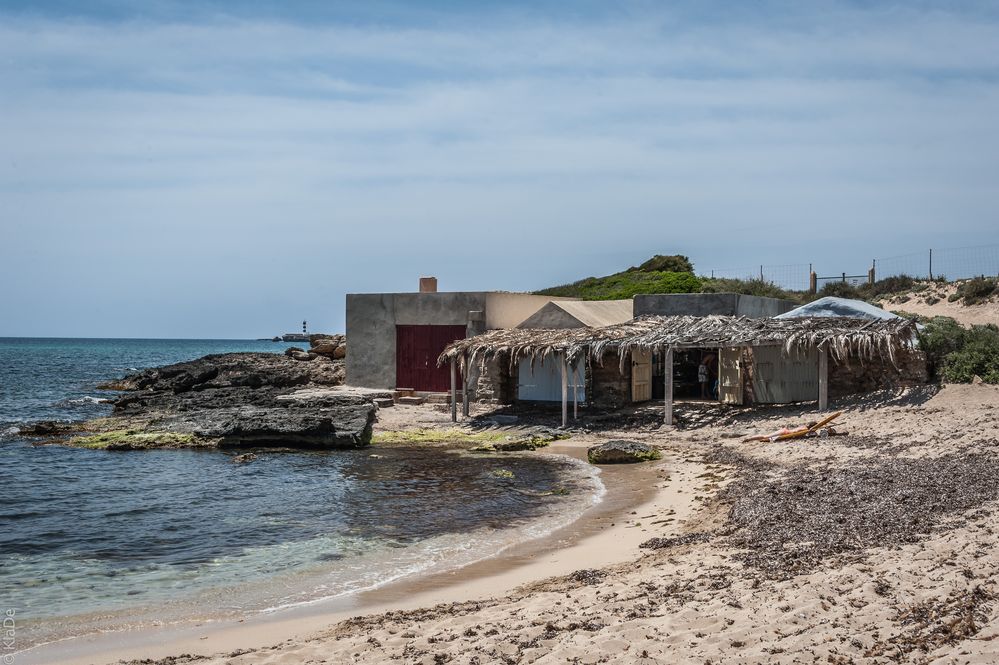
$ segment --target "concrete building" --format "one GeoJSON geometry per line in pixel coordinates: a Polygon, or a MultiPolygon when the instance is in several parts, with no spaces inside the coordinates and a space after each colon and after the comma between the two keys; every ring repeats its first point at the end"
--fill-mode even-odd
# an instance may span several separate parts
{"type": "Polygon", "coordinates": [[[659,294],[637,295],[634,298],[633,316],[637,317],[646,315],[675,316],[679,315],[698,316],[720,315],[725,316],[743,316],[751,318],[763,318],[774,317],[792,310],[798,306],[795,302],[781,299],[731,293],[697,293],[695,294],[659,294]]]}
{"type": "Polygon", "coordinates": [[[401,293],[351,294],[346,295],[346,334],[350,344],[346,360],[347,384],[354,386],[387,389],[403,389],[424,392],[445,392],[450,386],[449,368],[437,368],[437,358],[447,344],[457,339],[475,335],[490,329],[513,328],[554,300],[566,300],[547,296],[502,292],[436,292],[436,278],[421,278],[421,292],[401,293]]]}

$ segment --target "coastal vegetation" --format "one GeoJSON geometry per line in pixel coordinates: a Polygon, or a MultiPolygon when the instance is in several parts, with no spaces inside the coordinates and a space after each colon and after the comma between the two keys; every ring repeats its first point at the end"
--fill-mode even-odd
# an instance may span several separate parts
{"type": "Polygon", "coordinates": [[[701,291],[702,281],[691,272],[681,272],[637,269],[633,268],[626,271],[603,277],[590,277],[568,284],[541,290],[536,294],[543,295],[581,298],[585,300],[614,300],[627,299],[639,294],[654,293],[693,293],[701,291]]]}
{"type": "Polygon", "coordinates": [[[915,299],[930,306],[944,299],[970,306],[982,304],[999,295],[999,279],[980,277],[950,283],[943,275],[927,280],[903,274],[885,277],[872,283],[854,284],[843,281],[829,281],[814,293],[804,290],[786,289],[761,277],[733,278],[698,275],[688,257],[681,255],[656,255],[644,263],[614,274],[598,277],[592,276],[570,283],[538,290],[536,294],[596,300],[625,299],[641,294],[674,293],[731,293],[783,299],[802,304],[827,296],[862,300],[874,304],[889,302],[898,305],[915,299]]]}
{"type": "Polygon", "coordinates": [[[947,299],[953,302],[959,300],[964,304],[969,306],[979,304],[986,301],[999,291],[999,282],[995,279],[983,277],[976,277],[958,285],[956,291],[947,299]]]}
{"type": "Polygon", "coordinates": [[[929,369],[936,378],[953,383],[971,383],[977,378],[986,383],[999,384],[999,328],[994,325],[976,325],[966,328],[950,317],[935,317],[924,325],[919,334],[920,347],[926,354],[929,369]]]}

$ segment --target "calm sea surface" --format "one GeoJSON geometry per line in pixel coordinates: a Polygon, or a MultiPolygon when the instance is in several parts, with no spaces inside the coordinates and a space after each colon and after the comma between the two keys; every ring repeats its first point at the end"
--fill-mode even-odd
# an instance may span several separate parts
{"type": "Polygon", "coordinates": [[[285,344],[232,340],[81,340],[0,338],[0,608],[15,608],[20,621],[19,647],[91,631],[151,622],[245,614],[353,593],[411,574],[438,571],[480,559],[527,538],[540,536],[571,521],[596,500],[603,488],[585,465],[537,454],[486,457],[399,447],[330,452],[258,451],[257,461],[235,465],[230,452],[182,450],[109,452],[36,444],[20,436],[17,425],[36,420],[79,420],[109,414],[108,393],[94,388],[97,383],[140,369],[227,351],[283,351],[285,344]]]}

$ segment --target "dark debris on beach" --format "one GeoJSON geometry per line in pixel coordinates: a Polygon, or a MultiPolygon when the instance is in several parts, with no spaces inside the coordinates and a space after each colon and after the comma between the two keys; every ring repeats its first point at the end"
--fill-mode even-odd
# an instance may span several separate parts
{"type": "Polygon", "coordinates": [[[897,547],[925,539],[934,528],[964,524],[963,513],[999,497],[999,462],[994,455],[969,450],[930,458],[908,458],[887,454],[887,447],[867,458],[842,466],[800,464],[786,468],[721,447],[709,454],[710,461],[737,466],[743,475],[721,492],[720,499],[730,505],[728,542],[743,550],[736,557],[765,578],[781,580],[813,571],[827,558],[860,557],[866,547],[897,547]]]}

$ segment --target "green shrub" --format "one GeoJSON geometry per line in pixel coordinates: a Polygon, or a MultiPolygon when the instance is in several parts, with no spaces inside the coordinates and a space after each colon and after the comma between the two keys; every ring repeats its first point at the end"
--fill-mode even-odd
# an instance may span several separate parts
{"type": "Polygon", "coordinates": [[[717,278],[709,278],[701,277],[702,285],[701,292],[710,293],[736,293],[744,295],[778,298],[800,301],[798,294],[784,290],[771,282],[759,278],[745,279],[717,278]]]}
{"type": "MultiPolygon", "coordinates": [[[[877,281],[873,285],[864,284],[859,290],[869,297],[875,297],[880,295],[889,294],[901,293],[913,290],[917,290],[917,284],[915,279],[907,275],[899,275],[885,278],[877,281]]],[[[919,285],[923,291],[927,288],[925,285],[919,285]]]]}
{"type": "Polygon", "coordinates": [[[861,299],[861,294],[857,287],[845,282],[839,281],[826,283],[818,293],[819,297],[825,297],[829,296],[852,299],[861,299]]]}
{"type": "Polygon", "coordinates": [[[694,267],[687,256],[679,255],[656,255],[636,268],[629,269],[629,272],[639,271],[648,272],[667,272],[690,273],[694,273],[694,267]]]}
{"type": "Polygon", "coordinates": [[[957,383],[968,383],[977,375],[988,383],[999,383],[999,328],[993,325],[973,326],[969,329],[964,328],[953,319],[948,317],[934,317],[919,333],[920,348],[926,353],[928,366],[933,375],[946,381],[957,383]]]}
{"type": "Polygon", "coordinates": [[[976,277],[972,279],[964,282],[959,285],[955,294],[958,298],[962,299],[965,305],[974,305],[988,300],[997,290],[997,279],[981,277],[976,277]]]}
{"type": "Polygon", "coordinates": [[[690,272],[663,272],[628,271],[598,278],[592,277],[570,284],[543,290],[536,293],[543,295],[578,297],[587,300],[606,300],[627,299],[639,294],[674,293],[695,293],[701,290],[701,281],[690,272]]]}

